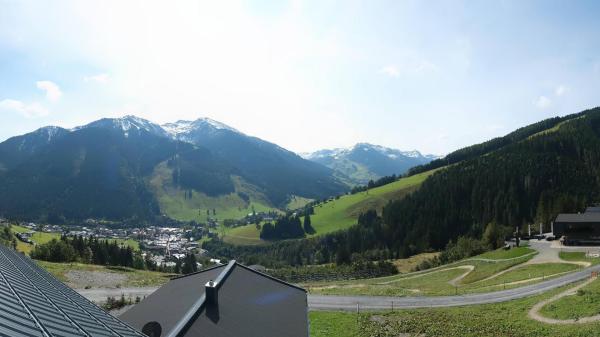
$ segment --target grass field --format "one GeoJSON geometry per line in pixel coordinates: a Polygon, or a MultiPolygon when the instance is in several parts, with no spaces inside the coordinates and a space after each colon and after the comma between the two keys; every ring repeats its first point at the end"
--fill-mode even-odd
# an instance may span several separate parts
{"type": "Polygon", "coordinates": [[[505,259],[514,258],[535,252],[536,251],[528,247],[520,246],[522,247],[517,247],[509,249],[510,250],[499,249],[484,253],[478,256],[478,258],[493,259],[505,259]]]}
{"type": "Polygon", "coordinates": [[[531,264],[522,266],[504,274],[500,275],[496,278],[478,283],[476,287],[481,287],[490,286],[533,279],[537,281],[548,279],[557,275],[558,275],[579,270],[583,267],[574,264],[560,263],[546,263],[542,264],[531,264]]]}
{"type": "Polygon", "coordinates": [[[600,280],[596,278],[596,280],[579,290],[576,294],[564,297],[554,302],[548,304],[541,309],[541,314],[546,317],[558,319],[576,319],[600,314],[600,280]]]}
{"type": "Polygon", "coordinates": [[[76,263],[56,263],[36,260],[35,262],[63,282],[69,281],[65,274],[71,271],[84,271],[91,272],[114,273],[120,274],[126,276],[126,281],[119,285],[122,287],[134,287],[157,286],[164,284],[174,275],[170,274],[155,272],[124,267],[113,267],[76,263]]]}
{"type": "MultiPolygon", "coordinates": [[[[343,282],[317,282],[302,285],[311,293],[333,295],[360,295],[393,296],[442,295],[460,294],[486,291],[490,291],[489,286],[504,285],[505,279],[496,278],[483,282],[477,282],[509,268],[524,263],[533,257],[531,249],[522,247],[506,251],[501,249],[448,265],[424,271],[370,279],[362,279],[343,282]],[[468,272],[465,277],[454,285],[449,282],[468,272]],[[481,258],[486,259],[499,260],[497,261],[488,261],[476,260],[481,258]],[[474,266],[473,270],[469,272],[470,266],[474,266]],[[513,260],[502,260],[508,258],[513,260]]],[[[523,273],[513,275],[516,271],[505,273],[503,278],[521,280],[523,273]]],[[[546,275],[555,274],[554,270],[541,270],[546,275]]]]}
{"type": "Polygon", "coordinates": [[[172,185],[172,170],[167,167],[166,163],[161,163],[155,169],[152,176],[148,181],[148,184],[156,196],[158,200],[161,211],[171,217],[178,220],[187,221],[194,220],[204,222],[207,217],[207,209],[211,217],[215,217],[221,222],[225,219],[238,219],[243,217],[252,212],[253,207],[256,212],[277,210],[271,206],[264,195],[254,187],[246,183],[239,177],[233,177],[233,181],[235,188],[235,193],[215,197],[211,197],[203,193],[196,191],[192,191],[192,198],[186,198],[185,194],[189,190],[182,190],[172,185]],[[250,199],[248,203],[238,195],[239,191],[249,196],[250,199]],[[213,208],[216,212],[213,216],[213,208]]]}
{"type": "Polygon", "coordinates": [[[315,214],[311,216],[311,221],[312,225],[316,231],[316,235],[320,235],[347,228],[355,223],[359,214],[371,209],[381,210],[384,205],[390,200],[400,199],[417,189],[420,184],[436,170],[432,170],[406,178],[403,178],[395,182],[369,190],[368,192],[362,192],[351,195],[345,195],[335,200],[320,204],[314,207],[315,214]]]}
{"type": "Polygon", "coordinates": [[[392,262],[400,273],[408,273],[414,271],[417,265],[426,260],[432,259],[441,253],[434,252],[432,253],[423,253],[412,256],[408,258],[402,259],[393,260],[392,262]]]}
{"type": "MultiPolygon", "coordinates": [[[[36,244],[43,244],[55,239],[59,240],[62,234],[56,233],[39,232],[35,231],[31,238],[36,244]]],[[[130,246],[134,250],[139,250],[139,242],[135,240],[131,239],[106,239],[112,241],[117,241],[118,243],[130,246]]],[[[33,245],[23,242],[17,239],[17,250],[26,254],[29,255],[32,249],[33,249],[33,245]]],[[[32,231],[30,229],[16,225],[12,225],[11,230],[15,233],[19,233],[32,231]]]]}
{"type": "MultiPolygon", "coordinates": [[[[36,232],[31,236],[31,240],[38,244],[43,244],[48,242],[54,239],[60,239],[61,234],[57,233],[36,232]]],[[[29,255],[32,249],[33,249],[33,245],[21,241],[17,239],[17,250],[26,254],[29,255]]],[[[11,230],[15,233],[20,233],[32,231],[28,228],[16,225],[12,225],[11,230]]]]}
{"type": "Polygon", "coordinates": [[[325,312],[313,311],[309,313],[311,336],[315,337],[357,337],[368,336],[387,337],[410,336],[441,336],[474,337],[500,336],[521,337],[547,336],[552,337],[579,337],[600,336],[600,323],[595,323],[576,325],[553,325],[541,323],[528,318],[527,314],[533,305],[562,291],[567,290],[568,286],[535,296],[507,302],[463,307],[401,310],[381,312],[348,313],[336,312],[325,312]]]}
{"type": "Polygon", "coordinates": [[[586,253],[584,252],[561,252],[560,251],[559,256],[562,260],[569,261],[575,261],[588,262],[592,265],[600,264],[600,258],[596,258],[586,257],[586,253]]]}
{"type": "MultiPolygon", "coordinates": [[[[401,198],[417,189],[420,184],[435,171],[429,171],[407,178],[401,179],[393,183],[372,189],[368,192],[363,192],[352,195],[345,195],[335,200],[320,204],[314,207],[315,214],[311,216],[311,222],[316,232],[313,236],[321,235],[344,229],[356,223],[356,220],[359,214],[370,209],[375,209],[380,210],[389,200],[401,198]]],[[[225,233],[225,242],[241,245],[251,245],[266,244],[260,238],[260,230],[256,229],[256,225],[248,225],[229,229],[224,229],[225,233]]]]}
{"type": "Polygon", "coordinates": [[[232,228],[223,228],[225,234],[223,240],[228,243],[239,245],[256,245],[267,244],[267,242],[260,239],[260,231],[257,229],[255,224],[248,225],[232,228]]]}
{"type": "Polygon", "coordinates": [[[286,206],[286,209],[291,210],[293,210],[304,207],[307,204],[313,201],[313,199],[306,198],[298,196],[292,196],[291,199],[286,206]]]}

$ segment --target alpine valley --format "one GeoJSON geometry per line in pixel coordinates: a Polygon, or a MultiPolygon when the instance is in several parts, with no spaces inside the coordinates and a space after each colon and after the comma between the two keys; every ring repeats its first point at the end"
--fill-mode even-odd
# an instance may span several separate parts
{"type": "MultiPolygon", "coordinates": [[[[320,160],[310,161],[272,143],[245,134],[231,127],[208,118],[159,125],[132,115],[120,118],[106,118],[72,129],[49,126],[24,135],[13,137],[0,144],[0,214],[5,217],[52,223],[92,218],[110,220],[150,220],[162,215],[184,221],[205,219],[207,211],[221,219],[242,217],[253,211],[278,211],[317,199],[321,199],[347,192],[353,183],[362,183],[366,179],[353,179],[334,165],[322,165],[320,160]]],[[[348,157],[373,171],[364,177],[372,178],[392,172],[401,173],[407,169],[401,166],[390,167],[388,171],[373,168],[353,155],[348,157]]]]}

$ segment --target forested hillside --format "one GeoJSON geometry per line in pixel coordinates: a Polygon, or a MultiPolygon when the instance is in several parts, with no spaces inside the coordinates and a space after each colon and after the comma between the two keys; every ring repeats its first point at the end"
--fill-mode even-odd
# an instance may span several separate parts
{"type": "MultiPolygon", "coordinates": [[[[459,237],[464,236],[480,239],[486,230],[488,236],[498,236],[529,224],[543,223],[549,231],[549,225],[558,213],[582,211],[589,204],[600,202],[600,107],[563,118],[558,122],[544,122],[532,125],[512,134],[516,138],[503,147],[497,147],[491,152],[458,162],[438,171],[425,180],[419,189],[400,200],[392,201],[384,207],[381,218],[374,211],[359,218],[357,224],[349,229],[319,238],[282,242],[273,247],[231,247],[217,243],[211,244],[212,249],[235,256],[258,260],[272,259],[271,263],[286,263],[299,264],[316,262],[347,261],[356,255],[372,259],[409,256],[423,251],[444,249],[450,241],[456,242],[459,237]]],[[[470,148],[480,152],[483,145],[477,145],[470,148]]]]}
{"type": "Polygon", "coordinates": [[[492,222],[511,227],[540,222],[547,225],[560,212],[572,212],[582,210],[586,205],[600,200],[600,107],[561,120],[565,122],[554,128],[559,123],[541,122],[511,134],[516,139],[506,146],[484,155],[465,160],[435,174],[425,181],[419,190],[402,200],[391,203],[384,208],[383,221],[388,230],[384,240],[389,247],[396,250],[408,245],[416,252],[429,248],[442,249],[449,240],[454,240],[460,235],[480,236],[488,223],[492,222]],[[540,125],[545,125],[550,129],[542,129],[540,125]]]}
{"type": "Polygon", "coordinates": [[[452,164],[465,160],[474,158],[494,151],[511,144],[521,141],[538,133],[558,127],[559,125],[572,119],[580,117],[586,113],[586,111],[580,113],[568,115],[563,117],[554,117],[517,129],[517,130],[502,137],[498,137],[485,142],[460,149],[449,154],[442,158],[434,160],[427,164],[413,167],[409,170],[408,175],[411,175],[452,164]]]}

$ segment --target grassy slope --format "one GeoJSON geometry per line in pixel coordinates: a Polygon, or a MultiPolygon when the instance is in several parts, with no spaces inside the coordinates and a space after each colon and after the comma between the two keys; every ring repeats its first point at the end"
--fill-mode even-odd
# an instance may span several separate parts
{"type": "Polygon", "coordinates": [[[547,263],[543,264],[536,264],[526,265],[499,276],[492,280],[486,281],[481,283],[482,286],[487,285],[494,285],[524,280],[534,278],[540,278],[544,279],[550,276],[575,271],[581,269],[582,267],[574,264],[558,263],[547,263]]]}
{"type": "Polygon", "coordinates": [[[402,198],[418,188],[423,181],[436,170],[433,170],[406,178],[401,179],[393,183],[382,186],[372,189],[367,192],[362,192],[351,195],[345,195],[336,200],[320,204],[314,207],[315,214],[311,216],[312,225],[316,231],[316,235],[319,235],[346,228],[355,223],[359,214],[371,209],[381,210],[382,208],[389,200],[402,198]]]}
{"type": "Polygon", "coordinates": [[[223,239],[225,242],[238,245],[256,245],[267,244],[267,242],[260,239],[260,231],[257,229],[255,224],[248,225],[232,228],[223,228],[225,235],[223,239]]]}
{"type": "Polygon", "coordinates": [[[587,257],[585,256],[586,252],[561,252],[560,251],[559,256],[562,260],[569,261],[577,261],[588,262],[592,264],[592,265],[596,265],[600,263],[600,258],[595,258],[587,257]]]}
{"type": "Polygon", "coordinates": [[[566,289],[561,288],[540,295],[507,302],[463,307],[401,310],[381,312],[368,312],[362,313],[357,317],[357,313],[323,312],[310,312],[309,316],[311,321],[311,336],[326,337],[347,337],[366,336],[395,337],[407,333],[412,335],[437,336],[481,337],[490,336],[509,336],[513,337],[546,336],[577,337],[600,336],[600,322],[580,325],[555,325],[545,324],[529,319],[527,313],[533,305],[566,289]]]}
{"type": "MultiPolygon", "coordinates": [[[[393,296],[426,295],[451,295],[457,293],[469,293],[485,291],[490,291],[490,286],[497,286],[493,290],[504,284],[505,280],[499,277],[483,282],[477,282],[508,268],[525,262],[533,257],[531,248],[519,248],[513,250],[505,251],[501,249],[496,251],[483,254],[474,258],[496,259],[500,261],[479,261],[466,259],[450,265],[427,271],[370,279],[353,280],[345,282],[318,282],[303,285],[312,293],[339,295],[376,295],[393,296]],[[475,267],[458,285],[458,289],[448,283],[450,281],[469,271],[463,268],[446,270],[443,269],[466,265],[471,265],[475,267]],[[506,261],[501,260],[516,257],[517,259],[506,261]]],[[[525,274],[517,270],[504,274],[505,279],[522,280],[525,274]]],[[[554,272],[541,270],[548,275],[554,274],[554,272]]]]}
{"type": "Polygon", "coordinates": [[[152,176],[148,181],[150,188],[156,196],[162,213],[176,219],[185,221],[194,220],[204,222],[207,216],[206,211],[210,210],[210,216],[213,217],[212,209],[216,210],[215,217],[221,221],[225,219],[238,219],[252,212],[252,207],[258,212],[276,210],[269,203],[264,195],[254,187],[246,183],[240,177],[233,177],[236,193],[231,193],[226,195],[215,197],[211,197],[201,192],[193,191],[191,199],[186,199],[184,195],[187,190],[183,190],[172,185],[172,170],[167,167],[166,163],[161,163],[155,169],[152,176]],[[236,192],[242,192],[246,194],[251,198],[247,204],[236,192]]]}
{"type": "Polygon", "coordinates": [[[291,210],[293,210],[298,209],[303,207],[307,204],[314,200],[315,199],[311,199],[293,195],[290,200],[286,206],[286,209],[291,210]]]}
{"type": "MultiPolygon", "coordinates": [[[[31,238],[36,244],[43,244],[48,242],[54,239],[60,240],[61,234],[57,233],[35,232],[31,238]]],[[[139,244],[136,240],[130,239],[122,240],[124,239],[108,239],[109,241],[113,241],[130,246],[133,250],[139,250],[139,244]]],[[[19,251],[29,255],[34,246],[21,241],[17,239],[17,251],[19,251]]],[[[30,229],[16,225],[12,225],[11,230],[16,233],[29,232],[30,229]]]]}
{"type": "Polygon", "coordinates": [[[437,296],[486,292],[518,287],[542,281],[549,278],[557,277],[565,273],[576,271],[582,268],[578,265],[562,263],[555,263],[524,265],[487,280],[491,276],[512,267],[520,265],[533,257],[531,249],[523,247],[507,251],[501,249],[448,265],[425,271],[378,278],[353,280],[344,282],[320,282],[310,283],[303,285],[312,293],[334,295],[364,295],[387,296],[404,296],[427,295],[437,296]],[[474,266],[474,269],[458,282],[456,287],[450,284],[449,282],[466,273],[469,269],[453,267],[470,266],[474,266]],[[481,261],[480,258],[497,260],[495,261],[481,261]]]}
{"type": "MultiPolygon", "coordinates": [[[[345,195],[335,200],[320,204],[314,207],[315,214],[311,216],[311,222],[316,231],[313,236],[321,235],[344,229],[356,223],[356,220],[359,214],[370,209],[376,209],[379,211],[389,200],[401,198],[413,191],[434,171],[428,171],[408,178],[404,178],[392,183],[372,189],[368,192],[363,192],[352,195],[345,195]]],[[[226,229],[226,235],[224,240],[229,243],[244,245],[249,245],[264,244],[265,242],[259,239],[260,231],[256,229],[256,225],[248,225],[230,229],[226,229]]]]}
{"type": "MultiPolygon", "coordinates": [[[[37,244],[43,244],[48,242],[54,239],[60,239],[60,234],[58,233],[35,232],[30,239],[37,244]]],[[[33,245],[23,242],[17,239],[17,250],[26,254],[29,255],[29,254],[33,248],[33,245]]],[[[30,229],[12,224],[11,229],[14,233],[18,233],[29,232],[30,229]]]]}
{"type": "Polygon", "coordinates": [[[119,286],[123,287],[133,287],[158,286],[166,283],[174,275],[163,273],[155,272],[144,270],[139,270],[123,267],[111,267],[87,264],[75,263],[57,263],[35,260],[39,265],[63,282],[67,282],[68,280],[65,274],[71,270],[79,271],[102,272],[123,274],[127,277],[127,281],[119,286]]]}
{"type": "Polygon", "coordinates": [[[555,302],[549,304],[543,307],[541,311],[541,314],[546,317],[558,319],[574,319],[597,315],[600,313],[600,281],[598,279],[581,289],[574,295],[564,297],[555,302]]]}

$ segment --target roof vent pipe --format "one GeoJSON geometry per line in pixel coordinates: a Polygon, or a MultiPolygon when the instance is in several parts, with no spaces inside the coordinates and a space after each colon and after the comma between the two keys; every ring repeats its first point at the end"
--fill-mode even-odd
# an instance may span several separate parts
{"type": "Polygon", "coordinates": [[[217,306],[218,304],[218,290],[217,283],[212,280],[211,280],[205,284],[205,294],[207,303],[211,305],[217,306]]]}

